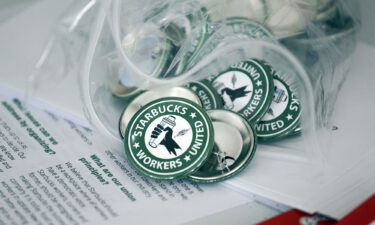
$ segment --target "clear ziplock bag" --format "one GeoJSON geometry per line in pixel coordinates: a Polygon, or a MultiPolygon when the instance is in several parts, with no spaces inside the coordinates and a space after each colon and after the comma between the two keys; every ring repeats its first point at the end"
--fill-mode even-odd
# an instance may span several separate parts
{"type": "Polygon", "coordinates": [[[236,63],[251,58],[264,60],[288,83],[299,100],[302,111],[300,118],[300,135],[282,140],[259,145],[256,157],[270,157],[275,160],[283,160],[287,163],[311,164],[315,168],[324,167],[325,160],[323,155],[332,127],[332,114],[334,110],[336,98],[345,79],[350,62],[350,58],[356,43],[355,34],[359,24],[358,15],[354,1],[306,0],[255,0],[191,1],[154,0],[130,1],[122,0],[102,1],[76,1],[62,19],[37,66],[37,72],[33,75],[34,84],[39,82],[41,77],[49,77],[51,82],[57,82],[67,76],[76,76],[79,81],[84,108],[88,120],[106,137],[115,142],[122,142],[119,133],[119,117],[129,101],[113,96],[114,89],[120,82],[124,88],[122,94],[130,98],[134,91],[177,86],[193,81],[201,80],[218,73],[236,63]],[[50,76],[52,67],[54,76],[50,76]]]}

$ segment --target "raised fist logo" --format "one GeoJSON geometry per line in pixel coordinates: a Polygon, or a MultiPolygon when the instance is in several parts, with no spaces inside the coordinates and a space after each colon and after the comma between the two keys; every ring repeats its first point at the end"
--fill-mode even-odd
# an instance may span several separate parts
{"type": "Polygon", "coordinates": [[[225,102],[229,107],[227,108],[231,109],[234,107],[234,103],[236,99],[241,98],[247,96],[247,94],[251,93],[251,91],[247,91],[246,89],[247,87],[246,85],[239,88],[232,89],[232,88],[227,87],[221,90],[221,95],[222,95],[225,102]]]}
{"type": "Polygon", "coordinates": [[[157,148],[159,145],[163,145],[167,149],[169,153],[174,155],[177,156],[176,149],[181,149],[181,147],[174,141],[173,136],[173,128],[176,124],[175,123],[175,117],[171,116],[162,119],[161,123],[157,125],[156,126],[151,133],[151,138],[149,142],[149,146],[153,148],[157,148]]]}
{"type": "Polygon", "coordinates": [[[236,74],[236,72],[233,72],[232,76],[230,81],[227,80],[223,81],[215,81],[213,85],[214,85],[214,87],[219,93],[224,101],[225,105],[225,108],[230,110],[234,110],[235,106],[235,101],[238,99],[249,96],[249,95],[252,91],[246,89],[249,89],[248,85],[243,85],[243,83],[241,82],[237,82],[238,80],[236,74]],[[229,81],[233,85],[230,87],[229,81]]]}

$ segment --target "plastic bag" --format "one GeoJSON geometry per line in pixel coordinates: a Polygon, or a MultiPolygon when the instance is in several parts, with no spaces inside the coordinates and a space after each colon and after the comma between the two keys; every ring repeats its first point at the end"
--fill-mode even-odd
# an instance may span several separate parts
{"type": "Polygon", "coordinates": [[[290,163],[313,163],[324,164],[322,153],[325,149],[324,143],[330,138],[326,133],[332,129],[332,116],[337,95],[345,79],[350,62],[350,58],[356,43],[355,34],[359,24],[355,1],[334,0],[225,0],[219,1],[207,0],[203,1],[183,0],[150,0],[134,1],[118,0],[106,1],[76,1],[57,27],[53,40],[47,47],[44,55],[38,66],[38,76],[48,75],[45,69],[52,65],[60,64],[61,74],[52,79],[53,83],[70,73],[79,79],[86,116],[99,131],[114,141],[122,141],[118,134],[118,122],[121,112],[128,102],[113,96],[113,90],[119,83],[125,87],[124,96],[130,96],[136,90],[181,85],[191,81],[200,80],[224,70],[233,64],[249,58],[257,58],[265,61],[272,66],[277,73],[285,79],[299,99],[302,110],[300,121],[302,131],[300,136],[260,146],[259,157],[270,157],[290,163]]]}
{"type": "Polygon", "coordinates": [[[4,1],[0,2],[0,23],[6,22],[8,20],[12,18],[21,12],[22,12],[30,7],[37,4],[40,1],[36,0],[31,0],[33,1],[25,0],[19,0],[15,1],[9,0],[2,0],[4,1]]]}

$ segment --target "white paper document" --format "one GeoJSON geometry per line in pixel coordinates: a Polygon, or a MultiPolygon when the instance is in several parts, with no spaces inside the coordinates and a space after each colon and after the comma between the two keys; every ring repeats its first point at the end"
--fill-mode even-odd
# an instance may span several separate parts
{"type": "Polygon", "coordinates": [[[0,224],[81,224],[87,222],[93,224],[156,224],[179,224],[247,203],[249,199],[227,189],[220,185],[200,185],[184,180],[158,181],[147,178],[143,176],[129,166],[120,148],[112,148],[103,144],[100,137],[90,130],[80,127],[69,121],[57,117],[53,114],[29,109],[17,98],[10,99],[0,98],[0,224]]]}
{"type": "MultiPolygon", "coordinates": [[[[46,183],[38,172],[41,168],[60,191],[64,187],[57,181],[52,172],[62,176],[65,182],[73,188],[61,170],[67,171],[81,187],[87,189],[71,169],[77,169],[80,173],[116,211],[120,216],[106,220],[111,224],[121,221],[131,222],[140,219],[147,221],[158,220],[165,223],[176,223],[202,216],[242,203],[243,199],[232,193],[228,193],[218,186],[201,186],[202,193],[197,187],[187,183],[177,185],[175,181],[166,189],[161,187],[168,182],[156,183],[143,180],[126,164],[120,147],[111,149],[102,144],[99,137],[90,131],[78,127],[71,123],[51,115],[44,119],[42,123],[50,134],[59,143],[55,145],[45,137],[17,107],[13,106],[22,118],[19,122],[4,106],[0,105],[0,118],[8,124],[12,129],[0,126],[0,131],[9,139],[18,144],[16,148],[9,147],[1,136],[0,141],[8,150],[0,150],[0,168],[5,171],[0,174],[0,180],[5,182],[24,201],[27,208],[21,207],[18,198],[13,197],[0,182],[1,193],[11,200],[11,203],[0,202],[0,217],[3,221],[9,217],[15,219],[18,212],[24,212],[42,213],[46,211],[44,204],[34,196],[32,200],[38,205],[26,202],[25,198],[9,179],[14,178],[25,189],[20,176],[24,176],[35,185],[29,174],[33,172],[42,181],[46,183]],[[29,126],[38,132],[39,139],[19,123],[27,119],[29,126]],[[116,185],[103,170],[107,169],[115,178],[120,180],[121,185],[116,185]],[[186,194],[185,185],[195,192],[191,195],[186,194]],[[179,191],[188,196],[189,200],[183,200],[179,191]],[[159,194],[168,197],[168,201],[163,201],[159,194]],[[22,150],[21,143],[26,143],[28,148],[22,150]],[[137,181],[128,174],[127,170],[136,177],[137,181]],[[145,215],[138,213],[143,210],[147,211],[145,215]],[[169,195],[171,191],[175,193],[173,198],[169,195]],[[153,196],[148,198],[146,190],[153,196]],[[48,154],[54,150],[57,154],[48,154]],[[15,211],[12,204],[20,211],[15,211]],[[16,138],[11,133],[17,133],[16,138]],[[175,184],[180,189],[174,189],[175,184]],[[132,194],[136,201],[132,201],[132,194]],[[152,212],[160,216],[155,217],[152,212]],[[138,181],[144,186],[139,186],[138,181]],[[60,171],[58,165],[62,167],[60,171]]],[[[245,193],[258,195],[310,212],[319,212],[337,218],[341,218],[357,206],[375,191],[375,144],[374,133],[375,121],[373,117],[375,113],[374,89],[375,85],[374,72],[375,47],[359,43],[349,76],[338,99],[338,105],[335,116],[339,129],[332,134],[332,146],[324,152],[327,168],[314,169],[302,163],[292,165],[263,155],[261,146],[250,165],[244,172],[226,183],[245,193]]],[[[0,86],[17,89],[21,96],[29,85],[27,76],[40,55],[43,45],[47,41],[48,28],[66,1],[46,1],[50,6],[27,12],[24,16],[0,26],[0,42],[2,51],[0,51],[0,86]],[[24,24],[33,23],[25,36],[24,24]]],[[[39,101],[32,99],[31,103],[41,108],[45,107],[58,114],[82,124],[86,124],[83,114],[76,77],[69,77],[53,86],[49,85],[51,76],[45,76],[49,79],[40,79],[47,88],[36,95],[39,101]]],[[[96,212],[94,206],[81,207],[74,202],[72,197],[64,192],[70,202],[91,221],[99,221],[100,213],[96,212]]],[[[109,211],[102,204],[99,209],[109,215],[109,211]]],[[[85,199],[80,192],[74,193],[81,199],[85,199]]],[[[35,190],[42,189],[36,185],[35,190]]],[[[53,196],[58,196],[56,190],[53,196]]],[[[57,206],[52,207],[56,212],[57,206]]],[[[30,195],[30,189],[26,193],[30,195]]]]}
{"type": "MultiPolygon", "coordinates": [[[[233,187],[264,196],[271,199],[312,213],[317,212],[339,219],[352,211],[375,192],[375,141],[374,136],[375,118],[375,105],[374,96],[375,79],[374,74],[375,66],[373,62],[375,55],[375,48],[365,44],[359,44],[353,58],[353,63],[348,77],[339,96],[334,118],[338,130],[332,132],[330,139],[331,143],[324,150],[325,167],[317,168],[302,164],[287,164],[282,161],[265,158],[255,158],[251,167],[238,176],[228,181],[233,187]]],[[[262,151],[262,146],[257,150],[262,151]]]]}

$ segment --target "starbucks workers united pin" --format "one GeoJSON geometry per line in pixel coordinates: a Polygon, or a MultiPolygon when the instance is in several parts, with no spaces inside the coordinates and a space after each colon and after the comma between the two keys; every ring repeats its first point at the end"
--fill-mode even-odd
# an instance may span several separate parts
{"type": "Polygon", "coordinates": [[[221,96],[223,100],[225,109],[238,113],[250,122],[257,122],[265,115],[271,103],[273,94],[273,81],[271,72],[267,65],[257,60],[250,59],[233,65],[228,69],[222,73],[219,74],[210,79],[213,86],[221,96]]]}
{"type": "Polygon", "coordinates": [[[173,97],[159,99],[148,104],[141,108],[132,118],[127,127],[125,134],[125,151],[129,160],[133,166],[141,171],[146,175],[154,178],[163,179],[171,179],[183,177],[199,168],[206,159],[211,153],[214,143],[213,125],[209,117],[202,107],[186,99],[173,97]]]}

